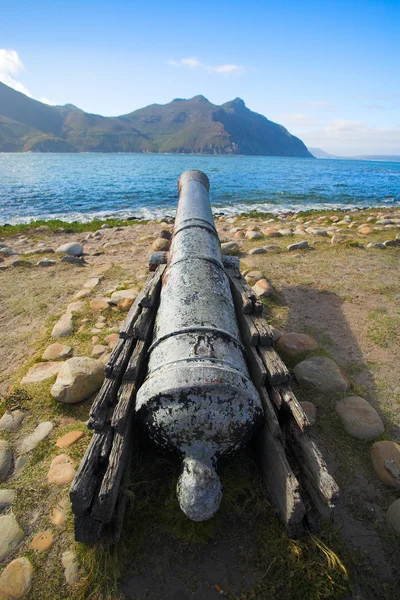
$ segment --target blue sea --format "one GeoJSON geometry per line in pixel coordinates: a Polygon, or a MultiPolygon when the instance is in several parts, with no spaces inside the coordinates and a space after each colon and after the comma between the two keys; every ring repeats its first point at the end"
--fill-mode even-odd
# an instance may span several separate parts
{"type": "Polygon", "coordinates": [[[5,154],[0,154],[0,223],[27,223],[35,219],[60,219],[68,221],[88,221],[96,217],[129,217],[156,218],[175,213],[177,201],[177,180],[180,174],[190,168],[200,169],[208,175],[211,184],[210,196],[214,211],[229,214],[256,210],[277,213],[317,208],[388,207],[400,204],[400,162],[240,156],[140,154],[5,154]]]}

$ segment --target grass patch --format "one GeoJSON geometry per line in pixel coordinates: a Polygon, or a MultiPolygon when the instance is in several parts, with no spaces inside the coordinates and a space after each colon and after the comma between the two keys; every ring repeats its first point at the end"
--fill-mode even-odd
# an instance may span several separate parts
{"type": "Polygon", "coordinates": [[[370,325],[368,329],[368,336],[374,343],[383,348],[390,348],[398,345],[400,341],[400,316],[394,315],[390,315],[387,309],[383,307],[381,307],[369,313],[368,318],[370,325]]]}
{"type": "Polygon", "coordinates": [[[147,224],[148,220],[132,219],[119,219],[112,218],[103,220],[97,219],[84,223],[75,221],[69,222],[56,219],[47,221],[38,219],[27,224],[17,224],[13,225],[9,224],[0,225],[0,236],[7,237],[19,234],[25,234],[32,233],[40,236],[41,232],[34,231],[37,227],[46,226],[54,233],[60,228],[64,228],[66,233],[77,233],[95,231],[101,228],[104,223],[112,227],[132,226],[140,224],[147,224]]]}

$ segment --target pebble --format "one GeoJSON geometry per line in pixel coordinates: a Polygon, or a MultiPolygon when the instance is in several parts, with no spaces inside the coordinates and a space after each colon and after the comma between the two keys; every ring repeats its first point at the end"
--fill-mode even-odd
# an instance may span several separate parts
{"type": "Polygon", "coordinates": [[[0,489],[0,509],[2,509],[6,508],[14,503],[15,498],[16,494],[15,490],[7,489],[0,489]]]}
{"type": "Polygon", "coordinates": [[[96,360],[88,357],[76,357],[69,359],[63,363],[58,375],[55,383],[52,387],[50,393],[57,401],[65,403],[74,403],[79,402],[89,397],[101,387],[104,379],[104,366],[96,360]]]}
{"type": "Polygon", "coordinates": [[[51,548],[54,542],[54,538],[52,533],[50,530],[46,530],[35,535],[31,543],[31,548],[38,551],[45,551],[51,548]]]}
{"type": "Polygon", "coordinates": [[[71,256],[67,255],[62,257],[60,262],[63,262],[80,266],[84,266],[86,264],[84,258],[81,256],[71,256]]]}
{"type": "Polygon", "coordinates": [[[358,396],[352,396],[340,400],[336,405],[336,409],[343,424],[345,431],[354,438],[365,440],[372,440],[384,432],[384,425],[381,418],[373,406],[364,399],[358,396]]]}
{"type": "Polygon", "coordinates": [[[97,286],[99,284],[100,280],[98,277],[92,277],[87,280],[83,286],[85,290],[86,289],[90,290],[97,286]]]}
{"type": "Polygon", "coordinates": [[[135,289],[127,289],[125,290],[121,290],[113,292],[111,296],[111,300],[115,303],[116,303],[121,300],[130,299],[134,300],[139,292],[135,289]]]}
{"type": "Polygon", "coordinates": [[[10,444],[7,440],[0,439],[0,482],[3,482],[6,478],[11,468],[12,460],[12,452],[10,444]]]}
{"type": "Polygon", "coordinates": [[[264,274],[260,271],[250,271],[246,273],[245,278],[248,284],[252,286],[253,285],[258,281],[265,278],[264,274]]]}
{"type": "Polygon", "coordinates": [[[0,430],[9,431],[16,431],[20,426],[26,414],[19,410],[13,410],[15,411],[8,412],[8,411],[4,413],[0,420],[0,430]]]}
{"type": "Polygon", "coordinates": [[[222,255],[235,255],[239,253],[240,249],[239,245],[235,242],[225,242],[221,244],[221,251],[222,255]]]}
{"type": "Polygon", "coordinates": [[[13,514],[10,514],[0,516],[0,561],[1,561],[14,551],[14,550],[23,539],[23,532],[13,514]]]}
{"type": "Polygon", "coordinates": [[[274,289],[273,287],[268,280],[264,278],[256,282],[256,283],[252,288],[257,295],[257,296],[266,297],[270,296],[274,293],[274,289]]]}
{"type": "Polygon", "coordinates": [[[374,230],[373,229],[371,226],[367,225],[363,225],[358,228],[358,232],[363,235],[367,235],[372,234],[374,230]]]}
{"type": "Polygon", "coordinates": [[[331,244],[334,245],[338,245],[343,244],[349,241],[349,240],[353,239],[353,237],[342,233],[336,233],[331,239],[331,244]]]}
{"type": "Polygon", "coordinates": [[[280,229],[277,231],[281,234],[279,235],[285,236],[292,235],[293,233],[292,229],[286,228],[282,228],[284,229],[280,229]]]}
{"type": "Polygon", "coordinates": [[[28,462],[28,460],[29,460],[27,456],[19,456],[15,462],[15,472],[18,472],[22,470],[28,462]]]}
{"type": "Polygon", "coordinates": [[[51,512],[50,519],[53,525],[55,525],[58,527],[62,526],[65,523],[66,519],[66,503],[65,498],[58,503],[56,507],[53,508],[51,512]]]}
{"type": "Polygon", "coordinates": [[[277,350],[283,354],[292,357],[297,357],[303,354],[314,350],[318,348],[318,344],[314,338],[306,334],[300,333],[292,333],[285,333],[279,340],[276,346],[277,350]]]}
{"type": "Polygon", "coordinates": [[[104,328],[105,328],[106,324],[102,321],[99,321],[95,323],[95,328],[99,329],[100,330],[104,328]]]}
{"type": "Polygon", "coordinates": [[[95,358],[99,358],[107,349],[108,348],[104,345],[100,344],[96,344],[93,348],[92,352],[92,356],[95,358]]]}
{"type": "Polygon", "coordinates": [[[109,224],[105,223],[101,225],[101,229],[109,229],[111,228],[109,224]]]}
{"type": "Polygon", "coordinates": [[[64,574],[67,585],[73,585],[78,582],[79,576],[79,567],[76,555],[72,550],[67,550],[62,555],[62,565],[64,569],[64,574]]]}
{"type": "Polygon", "coordinates": [[[105,337],[105,342],[109,343],[114,343],[114,344],[118,341],[119,337],[119,334],[117,333],[113,333],[105,337]]]}
{"type": "Polygon", "coordinates": [[[267,253],[267,250],[265,248],[261,247],[259,248],[253,248],[248,251],[248,254],[251,255],[256,255],[263,254],[267,253]]]}
{"type": "Polygon", "coordinates": [[[41,441],[48,436],[51,432],[53,428],[53,424],[49,421],[46,421],[39,424],[33,432],[27,436],[23,438],[19,445],[19,451],[21,454],[25,454],[29,452],[35,448],[38,444],[41,441]]]}
{"type": "Polygon", "coordinates": [[[32,267],[34,266],[32,262],[21,259],[20,259],[13,261],[11,264],[11,266],[16,267],[32,267]]]}
{"type": "Polygon", "coordinates": [[[72,242],[71,242],[59,246],[56,250],[57,253],[62,253],[77,257],[81,256],[83,252],[83,248],[81,244],[72,242]]]}
{"type": "Polygon", "coordinates": [[[2,247],[1,249],[0,247],[0,256],[8,257],[9,256],[17,255],[19,254],[18,252],[6,247],[2,247]]]}
{"type": "Polygon", "coordinates": [[[62,454],[55,457],[51,463],[49,471],[47,475],[48,483],[50,484],[65,485],[71,482],[75,475],[75,462],[71,458],[64,454],[62,454]]]}
{"type": "Polygon", "coordinates": [[[61,367],[61,362],[41,362],[35,364],[29,369],[27,374],[22,378],[21,383],[22,385],[39,383],[51,378],[57,375],[61,367]]]}
{"type": "Polygon", "coordinates": [[[108,299],[98,298],[90,302],[90,305],[93,310],[97,310],[100,311],[105,310],[110,308],[110,303],[109,305],[108,299]]]}
{"type": "Polygon", "coordinates": [[[386,516],[387,521],[391,528],[398,534],[400,534],[400,498],[396,499],[389,507],[386,516]]]}
{"type": "Polygon", "coordinates": [[[82,310],[85,304],[83,301],[75,301],[71,303],[70,303],[67,305],[66,314],[71,314],[79,312],[82,310]]]}
{"type": "Polygon", "coordinates": [[[169,240],[163,237],[159,237],[152,243],[151,250],[154,251],[167,251],[169,250],[170,242],[169,240]]]}
{"type": "Polygon", "coordinates": [[[301,388],[313,388],[318,390],[327,392],[346,391],[350,386],[349,382],[342,370],[334,361],[329,358],[321,356],[316,356],[307,359],[299,363],[293,370],[294,375],[301,388]]]}
{"type": "Polygon", "coordinates": [[[300,402],[300,404],[304,411],[309,421],[311,426],[315,424],[316,423],[316,419],[317,411],[316,405],[308,401],[302,401],[304,402],[300,402]]]}
{"type": "Polygon", "coordinates": [[[309,247],[308,241],[304,240],[306,241],[297,242],[286,247],[289,251],[293,251],[301,249],[308,249],[309,247]]]}
{"type": "Polygon", "coordinates": [[[384,249],[387,247],[383,244],[385,243],[375,242],[371,242],[367,244],[367,248],[377,248],[384,249]]]}
{"type": "Polygon", "coordinates": [[[91,294],[91,290],[87,289],[83,289],[81,290],[80,290],[74,295],[73,300],[80,300],[89,297],[91,294]]]}
{"type": "Polygon", "coordinates": [[[60,343],[53,343],[47,347],[42,356],[42,360],[49,360],[51,361],[61,359],[65,359],[70,357],[72,353],[72,346],[64,345],[60,343]]]}
{"type": "Polygon", "coordinates": [[[388,486],[400,489],[400,445],[392,441],[379,441],[374,443],[371,449],[371,456],[372,464],[380,480],[388,486]]]}
{"type": "Polygon", "coordinates": [[[25,556],[12,560],[3,571],[0,577],[0,598],[7,600],[19,600],[26,596],[31,586],[34,571],[31,563],[25,556]]]}
{"type": "Polygon", "coordinates": [[[262,230],[262,232],[265,237],[281,237],[282,235],[280,232],[273,228],[269,227],[266,228],[262,230]]]}
{"type": "Polygon", "coordinates": [[[46,258],[37,262],[36,265],[40,267],[48,267],[56,265],[56,261],[55,260],[51,260],[46,258]]]}
{"type": "Polygon", "coordinates": [[[237,239],[244,239],[245,237],[245,232],[241,230],[234,233],[234,238],[237,239]]]}
{"type": "Polygon", "coordinates": [[[65,448],[70,446],[75,443],[83,437],[84,437],[84,432],[83,432],[79,430],[75,430],[66,434],[60,438],[56,440],[56,446],[60,448],[65,448]]]}
{"type": "Polygon", "coordinates": [[[245,235],[245,238],[250,240],[255,239],[262,239],[263,237],[262,233],[261,233],[258,231],[247,231],[245,235]]]}
{"type": "Polygon", "coordinates": [[[63,315],[59,320],[54,326],[52,331],[51,336],[56,338],[65,337],[72,335],[73,331],[72,315],[67,313],[67,314],[63,315]]]}

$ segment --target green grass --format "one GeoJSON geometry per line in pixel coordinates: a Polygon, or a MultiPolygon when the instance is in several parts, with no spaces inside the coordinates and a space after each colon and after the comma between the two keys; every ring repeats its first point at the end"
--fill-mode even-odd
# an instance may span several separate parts
{"type": "Polygon", "coordinates": [[[388,309],[384,307],[380,307],[369,313],[368,317],[369,321],[368,335],[371,341],[383,348],[387,348],[396,347],[400,342],[400,315],[393,315],[389,314],[388,309]]]}
{"type": "Polygon", "coordinates": [[[28,224],[4,225],[0,225],[0,236],[6,237],[18,234],[27,234],[32,233],[37,236],[41,236],[41,232],[35,232],[34,229],[40,226],[48,226],[53,233],[59,228],[63,228],[68,232],[75,233],[95,231],[101,228],[102,224],[107,224],[111,227],[126,226],[133,226],[139,224],[146,224],[148,220],[133,220],[111,218],[103,220],[95,219],[86,223],[76,222],[78,221],[69,222],[56,219],[52,220],[46,220],[40,219],[32,221],[28,224]]]}

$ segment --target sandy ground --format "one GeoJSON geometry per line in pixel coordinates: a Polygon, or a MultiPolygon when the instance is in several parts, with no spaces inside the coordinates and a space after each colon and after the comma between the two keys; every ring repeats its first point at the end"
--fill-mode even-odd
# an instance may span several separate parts
{"type": "MultiPolygon", "coordinates": [[[[308,332],[345,371],[357,387],[359,393],[376,407],[386,422],[386,438],[400,442],[400,374],[399,370],[400,312],[400,248],[375,249],[332,245],[325,237],[313,249],[296,253],[276,250],[260,255],[248,255],[248,249],[270,243],[263,240],[241,242],[241,267],[262,270],[275,287],[276,295],[267,308],[267,319],[284,332],[308,332]]],[[[65,310],[65,306],[91,275],[102,273],[103,279],[92,295],[100,295],[121,284],[139,289],[147,276],[147,259],[151,243],[164,225],[152,222],[120,229],[102,230],[101,237],[84,241],[86,267],[58,262],[55,267],[41,268],[10,267],[0,273],[0,392],[4,395],[15,382],[15,374],[41,351],[50,326],[65,310]]],[[[352,555],[353,599],[393,598],[393,585],[399,574],[399,542],[387,530],[385,515],[388,506],[397,496],[378,481],[369,463],[369,444],[353,440],[341,431],[334,413],[334,399],[296,390],[300,400],[314,401],[319,411],[313,434],[342,490],[342,500],[334,515],[334,526],[340,533],[347,552],[352,555]]],[[[253,569],[245,559],[255,555],[254,541],[257,533],[257,519],[249,521],[239,519],[235,522],[224,520],[212,544],[194,549],[170,540],[158,540],[156,531],[149,533],[142,542],[142,555],[151,562],[139,561],[133,571],[122,575],[121,590],[127,599],[210,600],[218,596],[217,584],[229,591],[228,598],[262,598],[246,593],[261,576],[259,565],[253,569]]],[[[33,248],[43,240],[54,248],[65,242],[84,240],[85,234],[37,234],[28,235],[24,250],[33,248]]],[[[243,225],[264,227],[263,220],[246,218],[229,225],[224,221],[217,222],[221,238],[233,239],[231,228],[243,225]]],[[[270,240],[285,250],[287,244],[301,238],[270,240]]],[[[16,250],[19,236],[2,241],[16,250]]],[[[388,232],[377,232],[370,239],[388,240],[388,232]]],[[[1,264],[11,264],[13,257],[1,264]]],[[[47,255],[58,260],[60,255],[47,255]]],[[[315,240],[312,235],[302,239],[315,240]]],[[[399,230],[390,232],[392,238],[399,230]]],[[[369,239],[361,239],[364,246],[369,239]]]]}

